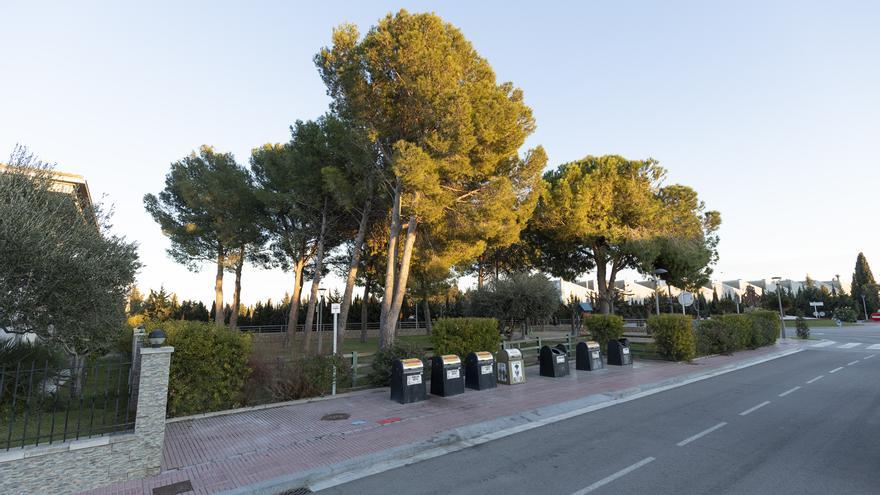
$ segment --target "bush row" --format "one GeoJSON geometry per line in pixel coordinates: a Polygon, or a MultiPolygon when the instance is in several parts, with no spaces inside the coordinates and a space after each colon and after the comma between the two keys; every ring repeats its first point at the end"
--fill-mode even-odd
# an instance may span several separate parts
{"type": "Polygon", "coordinates": [[[654,316],[648,319],[648,331],[654,337],[658,352],[667,359],[678,361],[688,361],[699,355],[730,354],[739,350],[756,348],[773,344],[779,336],[780,326],[778,315],[771,311],[753,311],[743,314],[714,316],[710,319],[701,321],[696,326],[691,318],[683,315],[664,315],[654,316]]]}
{"type": "Polygon", "coordinates": [[[604,315],[599,314],[587,316],[583,320],[583,324],[592,339],[600,344],[602,350],[606,349],[607,341],[620,338],[623,334],[624,322],[622,317],[617,315],[604,315]]]}

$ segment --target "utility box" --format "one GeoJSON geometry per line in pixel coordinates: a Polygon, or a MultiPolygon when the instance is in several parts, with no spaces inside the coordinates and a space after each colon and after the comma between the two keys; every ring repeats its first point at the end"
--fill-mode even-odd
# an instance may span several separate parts
{"type": "Polygon", "coordinates": [[[497,382],[500,383],[510,385],[520,384],[525,382],[525,368],[521,350],[512,348],[513,349],[502,349],[498,355],[497,366],[497,382]]]}
{"type": "Polygon", "coordinates": [[[623,366],[632,364],[632,357],[630,351],[628,339],[624,338],[613,340],[609,340],[607,347],[607,357],[608,365],[614,365],[623,366]]]}
{"type": "Polygon", "coordinates": [[[540,375],[548,377],[559,377],[569,375],[569,367],[566,354],[557,347],[543,346],[540,351],[539,360],[540,375]]]}
{"type": "Polygon", "coordinates": [[[576,370],[591,371],[605,368],[601,356],[601,349],[599,344],[595,341],[579,342],[576,347],[576,370]]]}
{"type": "Polygon", "coordinates": [[[412,358],[414,359],[398,359],[394,361],[392,369],[391,388],[391,399],[403,404],[421,401],[426,399],[426,387],[423,378],[424,365],[421,359],[412,358]]]}
{"type": "Polygon", "coordinates": [[[465,362],[465,383],[467,388],[478,390],[490,389],[496,387],[495,362],[493,355],[489,352],[472,352],[467,355],[465,362]]]}
{"type": "Polygon", "coordinates": [[[431,384],[431,393],[440,396],[450,396],[460,394],[464,392],[464,375],[462,371],[462,363],[460,358],[456,355],[445,355],[441,356],[434,356],[432,359],[431,384]]]}

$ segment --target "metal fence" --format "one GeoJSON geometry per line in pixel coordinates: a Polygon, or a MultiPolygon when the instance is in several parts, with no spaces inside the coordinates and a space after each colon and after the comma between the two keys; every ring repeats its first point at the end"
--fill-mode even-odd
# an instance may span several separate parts
{"type": "Polygon", "coordinates": [[[131,366],[130,362],[97,361],[79,366],[57,368],[46,362],[41,364],[20,362],[14,366],[0,368],[0,450],[56,443],[134,429],[135,420],[134,403],[132,399],[131,366]]]}
{"type": "MultiPolygon", "coordinates": [[[[287,331],[287,324],[280,325],[259,325],[239,326],[237,327],[241,332],[260,333],[281,333],[287,331]]],[[[425,321],[414,322],[416,321],[402,321],[398,323],[398,329],[403,330],[426,330],[425,321]]],[[[333,332],[333,324],[332,323],[323,323],[320,325],[314,324],[315,331],[329,332],[333,332]]],[[[346,328],[346,332],[355,332],[361,330],[361,324],[357,322],[349,322],[346,328]]],[[[369,322],[367,325],[367,331],[379,331],[379,322],[369,322]]],[[[296,332],[302,332],[304,329],[304,324],[298,324],[296,332]]]]}

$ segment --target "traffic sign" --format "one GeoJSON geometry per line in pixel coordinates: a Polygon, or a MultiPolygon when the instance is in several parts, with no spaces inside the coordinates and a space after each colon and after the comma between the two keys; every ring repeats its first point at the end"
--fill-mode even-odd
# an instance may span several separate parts
{"type": "Polygon", "coordinates": [[[679,303],[686,307],[692,305],[694,302],[694,295],[689,292],[681,292],[678,297],[679,303]]]}
{"type": "Polygon", "coordinates": [[[340,312],[340,303],[332,303],[331,306],[331,313],[334,314],[339,314],[340,312]]]}

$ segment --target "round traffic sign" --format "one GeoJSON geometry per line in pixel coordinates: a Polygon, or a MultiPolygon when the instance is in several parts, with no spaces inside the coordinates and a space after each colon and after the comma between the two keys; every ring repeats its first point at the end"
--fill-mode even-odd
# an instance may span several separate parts
{"type": "Polygon", "coordinates": [[[681,292],[678,297],[679,303],[686,307],[692,305],[694,302],[694,295],[689,292],[681,292]]]}

